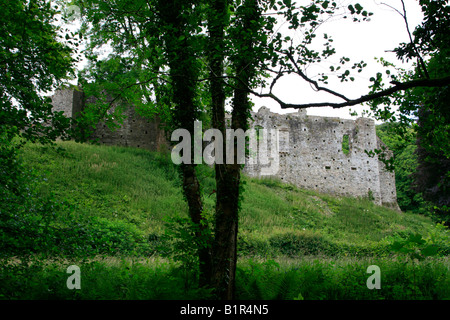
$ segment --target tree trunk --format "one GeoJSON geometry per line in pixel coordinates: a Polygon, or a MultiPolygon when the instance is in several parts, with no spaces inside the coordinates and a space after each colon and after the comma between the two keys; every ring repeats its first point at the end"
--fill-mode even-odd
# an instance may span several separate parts
{"type": "MultiPolygon", "coordinates": [[[[161,0],[157,2],[161,19],[166,29],[163,35],[166,44],[166,48],[169,65],[173,91],[173,101],[176,107],[173,113],[173,125],[177,128],[182,128],[188,130],[192,137],[194,137],[194,123],[199,117],[200,113],[195,101],[197,86],[196,80],[199,72],[196,60],[196,56],[192,49],[191,40],[185,29],[187,23],[186,19],[185,6],[190,7],[181,0],[169,1],[161,0]]],[[[194,139],[191,139],[191,164],[180,164],[180,169],[182,178],[183,192],[189,207],[189,214],[192,222],[199,226],[199,231],[195,233],[198,238],[208,229],[203,216],[203,204],[200,185],[196,174],[194,161],[194,139]]],[[[210,283],[211,273],[211,248],[208,246],[201,246],[198,251],[199,263],[199,284],[202,288],[210,283]]]]}
{"type": "MultiPolygon", "coordinates": [[[[226,300],[234,299],[235,287],[235,280],[237,261],[237,241],[238,229],[241,174],[241,165],[237,161],[237,144],[234,143],[234,164],[215,164],[216,182],[216,197],[215,236],[213,250],[213,259],[212,286],[218,299],[226,300]]],[[[210,25],[210,36],[212,49],[210,61],[211,79],[211,91],[213,110],[213,126],[221,131],[225,138],[225,101],[224,84],[222,80],[224,55],[223,57],[224,39],[224,18],[226,10],[226,0],[216,0],[213,5],[214,12],[216,19],[210,25]]],[[[232,130],[240,129],[247,130],[248,126],[249,113],[251,106],[248,98],[250,82],[254,74],[254,54],[250,51],[240,51],[241,47],[251,51],[253,44],[253,34],[240,38],[243,43],[236,45],[238,53],[234,63],[239,80],[235,84],[232,117],[232,130]]],[[[258,18],[258,6],[256,0],[247,0],[244,6],[248,7],[241,19],[240,31],[245,35],[250,28],[251,21],[258,18]]],[[[224,149],[224,159],[228,158],[224,149]]]]}
{"type": "MultiPolygon", "coordinates": [[[[217,298],[229,300],[234,298],[234,292],[238,219],[239,175],[239,166],[215,163],[216,192],[215,235],[213,250],[213,266],[211,284],[217,298]]],[[[222,77],[224,73],[225,46],[224,35],[225,24],[227,19],[227,0],[216,0],[212,4],[208,18],[209,44],[209,60],[211,84],[210,88],[212,105],[212,127],[219,130],[225,138],[225,101],[226,97],[224,88],[225,84],[222,77]]],[[[226,150],[224,150],[224,159],[226,159],[226,150]]]]}
{"type": "MultiPolygon", "coordinates": [[[[234,290],[237,259],[237,244],[241,165],[237,163],[237,144],[234,148],[234,164],[215,164],[216,182],[216,197],[215,236],[212,257],[209,248],[199,248],[200,270],[200,284],[210,283],[215,292],[217,298],[229,300],[234,298],[234,290]]],[[[173,100],[176,106],[174,114],[174,125],[186,129],[193,135],[194,122],[198,117],[198,109],[195,105],[195,93],[198,70],[195,70],[195,55],[189,40],[191,35],[185,30],[187,13],[182,11],[190,6],[181,0],[167,1],[159,0],[158,4],[161,17],[166,29],[163,35],[166,45],[173,91],[173,100]]],[[[237,52],[233,62],[239,79],[236,84],[233,102],[232,128],[246,130],[250,107],[247,90],[254,75],[254,55],[252,51],[255,29],[255,18],[259,19],[257,0],[245,0],[245,8],[237,26],[242,36],[235,48],[237,52]],[[248,29],[254,32],[249,34],[248,29]]],[[[225,94],[223,78],[224,62],[224,31],[228,11],[228,0],[215,0],[212,4],[208,25],[210,36],[210,63],[212,114],[212,124],[225,135],[225,94]]],[[[202,202],[200,188],[195,172],[195,165],[181,165],[183,188],[189,207],[189,213],[193,222],[204,228],[202,213],[202,202]]],[[[224,160],[226,156],[225,147],[224,160]]]]}
{"type": "Polygon", "coordinates": [[[240,165],[228,165],[216,165],[216,175],[218,173],[217,184],[216,221],[215,234],[215,238],[213,250],[213,270],[212,279],[213,287],[218,298],[226,300],[234,299],[234,293],[235,277],[237,258],[237,246],[239,199],[240,171],[240,165]]]}
{"type": "MultiPolygon", "coordinates": [[[[207,226],[204,222],[203,211],[203,204],[201,194],[200,185],[195,172],[195,166],[191,165],[181,164],[181,166],[183,189],[189,208],[189,214],[192,222],[199,226],[199,231],[195,233],[197,238],[203,237],[203,233],[207,231],[207,226]]],[[[210,285],[211,273],[211,248],[208,246],[200,246],[198,251],[199,263],[199,286],[204,287],[210,285]]]]}

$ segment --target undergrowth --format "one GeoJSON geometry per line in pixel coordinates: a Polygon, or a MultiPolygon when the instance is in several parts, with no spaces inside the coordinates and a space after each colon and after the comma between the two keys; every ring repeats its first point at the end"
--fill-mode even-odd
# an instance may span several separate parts
{"type": "MultiPolygon", "coordinates": [[[[21,181],[21,190],[2,189],[0,209],[0,299],[172,299],[209,298],[208,291],[196,287],[196,271],[195,247],[187,229],[187,207],[182,196],[177,170],[167,155],[133,148],[107,147],[61,142],[56,149],[37,145],[26,145],[18,158],[16,180],[21,181]],[[82,274],[82,289],[71,291],[66,286],[66,268],[71,264],[79,264],[82,274]]],[[[254,179],[243,176],[246,185],[243,197],[238,240],[238,265],[236,290],[238,299],[449,299],[449,273],[447,256],[450,252],[450,239],[447,228],[432,222],[430,218],[406,212],[398,212],[376,205],[369,199],[336,197],[298,188],[275,179],[254,179]],[[382,290],[368,290],[366,284],[368,262],[375,259],[382,271],[382,290]]],[[[206,166],[197,167],[204,194],[205,210],[212,220],[215,198],[214,170],[206,166]]]]}

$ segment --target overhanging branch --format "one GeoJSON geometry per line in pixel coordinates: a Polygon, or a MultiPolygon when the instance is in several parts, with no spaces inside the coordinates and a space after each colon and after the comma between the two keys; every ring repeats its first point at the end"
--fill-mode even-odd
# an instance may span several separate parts
{"type": "Polygon", "coordinates": [[[276,101],[282,109],[290,108],[303,109],[313,107],[325,107],[340,108],[357,105],[366,102],[379,98],[388,96],[396,92],[418,87],[442,87],[450,85],[450,76],[437,79],[420,79],[409,81],[402,83],[394,82],[395,86],[389,88],[381,91],[361,96],[360,98],[354,99],[349,99],[344,102],[338,103],[328,102],[316,103],[296,104],[286,103],[272,93],[261,94],[254,91],[250,91],[254,95],[261,98],[270,98],[276,101]]]}
{"type": "Polygon", "coordinates": [[[295,73],[297,74],[303,79],[313,85],[316,90],[319,91],[324,91],[340,98],[346,101],[349,101],[350,99],[343,95],[327,88],[319,86],[320,85],[316,82],[318,81],[313,80],[306,76],[306,75],[297,64],[294,58],[291,53],[287,52],[286,53],[289,59],[293,64],[296,69],[295,73]]]}

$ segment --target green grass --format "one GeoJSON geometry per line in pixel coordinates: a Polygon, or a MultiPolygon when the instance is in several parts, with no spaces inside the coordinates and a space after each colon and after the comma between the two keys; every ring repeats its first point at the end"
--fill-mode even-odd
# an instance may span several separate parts
{"type": "MultiPolygon", "coordinates": [[[[23,157],[27,165],[45,174],[47,181],[42,188],[42,194],[53,193],[56,199],[62,201],[70,208],[70,221],[87,223],[93,219],[109,228],[124,229],[136,239],[160,239],[165,230],[164,219],[178,215],[186,216],[187,207],[182,195],[176,167],[171,162],[169,156],[134,148],[99,146],[66,142],[60,142],[65,151],[58,152],[53,149],[36,145],[27,145],[23,157]]],[[[244,195],[240,217],[240,249],[243,256],[251,255],[274,257],[280,254],[292,256],[308,253],[331,255],[341,254],[345,255],[363,252],[379,254],[385,245],[387,237],[397,234],[419,233],[425,236],[434,229],[434,223],[428,217],[398,212],[375,205],[367,199],[336,197],[307,190],[302,190],[274,179],[252,179],[244,177],[244,195]],[[309,252],[302,251],[298,244],[309,246],[309,252]]],[[[210,195],[214,187],[213,169],[201,165],[198,170],[205,196],[205,210],[212,215],[214,203],[214,194],[210,195]]],[[[66,217],[59,220],[63,223],[68,222],[66,217]]],[[[61,217],[68,213],[60,212],[61,217]]]]}
{"type": "MultiPolygon", "coordinates": [[[[385,258],[370,258],[326,259],[306,258],[301,260],[284,258],[275,260],[242,259],[238,262],[236,285],[236,299],[241,300],[400,300],[412,299],[417,300],[450,300],[449,260],[445,259],[410,264],[385,258]],[[366,269],[371,265],[378,265],[381,271],[381,289],[368,290],[366,283],[369,276],[366,269]]],[[[209,299],[209,291],[196,288],[193,281],[186,283],[183,272],[172,262],[162,259],[129,259],[104,258],[81,262],[76,262],[81,272],[81,290],[69,290],[66,286],[68,275],[65,269],[74,262],[68,261],[56,261],[49,263],[35,262],[26,266],[19,263],[6,266],[0,264],[0,299],[8,299],[45,300],[49,299],[116,300],[162,300],[209,299]]]]}
{"type": "Polygon", "coordinates": [[[295,259],[284,259],[264,261],[252,260],[241,261],[238,269],[237,296],[241,299],[249,300],[256,299],[272,300],[276,299],[289,300],[347,300],[377,300],[384,299],[388,300],[401,299],[432,299],[441,300],[450,298],[450,279],[448,275],[448,261],[432,262],[424,262],[416,264],[406,264],[402,262],[384,258],[366,258],[328,259],[306,258],[301,260],[295,259]],[[366,282],[369,276],[366,269],[372,265],[377,265],[381,271],[381,290],[368,290],[366,282]]]}
{"type": "Polygon", "coordinates": [[[77,210],[80,216],[86,217],[93,216],[106,218],[110,220],[122,221],[136,225],[142,232],[151,232],[160,231],[162,218],[169,214],[187,210],[180,191],[176,184],[177,174],[176,170],[156,154],[152,154],[142,150],[77,144],[72,142],[61,143],[64,147],[65,151],[58,153],[49,148],[31,145],[27,146],[25,159],[28,164],[47,174],[48,181],[47,188],[42,192],[53,192],[56,198],[77,206],[77,210]]]}
{"type": "MultiPolygon", "coordinates": [[[[187,217],[187,207],[182,194],[177,169],[166,155],[133,148],[99,146],[60,141],[57,149],[28,144],[23,150],[22,158],[26,166],[35,169],[42,181],[33,197],[45,203],[44,210],[31,207],[32,212],[6,225],[16,231],[12,234],[0,233],[5,240],[0,253],[0,299],[193,299],[208,298],[208,292],[197,288],[194,275],[183,265],[164,254],[172,244],[165,235],[167,229],[166,220],[172,217],[187,217]],[[82,269],[82,290],[68,290],[66,286],[66,267],[75,263],[82,269]],[[49,225],[42,224],[41,213],[50,214],[49,225]]],[[[450,242],[447,231],[437,227],[430,218],[406,212],[401,213],[375,205],[368,199],[337,197],[298,188],[275,179],[253,179],[244,176],[244,188],[239,230],[236,293],[238,299],[449,299],[449,262],[450,242]],[[392,244],[417,233],[437,248],[438,256],[415,262],[401,252],[392,252],[392,244]],[[365,269],[372,264],[379,265],[382,270],[382,290],[368,290],[365,282],[368,276],[365,269]]],[[[204,193],[205,211],[212,218],[215,198],[214,170],[200,165],[197,169],[204,193]]],[[[423,250],[419,243],[413,250],[423,250]]]]}

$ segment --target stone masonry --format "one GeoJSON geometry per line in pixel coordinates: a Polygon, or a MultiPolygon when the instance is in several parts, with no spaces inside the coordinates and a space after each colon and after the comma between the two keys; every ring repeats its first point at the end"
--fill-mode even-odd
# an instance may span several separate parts
{"type": "MultiPolygon", "coordinates": [[[[371,196],[376,204],[387,206],[399,210],[396,197],[395,176],[393,172],[386,171],[383,163],[376,157],[371,157],[365,152],[378,148],[383,144],[375,132],[375,124],[372,119],[362,118],[355,120],[315,116],[307,116],[305,109],[294,113],[282,114],[272,113],[267,107],[261,107],[257,113],[252,113],[251,128],[277,129],[288,138],[279,140],[279,170],[272,176],[302,188],[310,189],[329,194],[359,197],[371,196]],[[344,136],[348,140],[349,152],[344,152],[343,147],[344,136]]],[[[168,143],[163,130],[160,127],[160,119],[148,120],[136,114],[132,108],[128,108],[122,127],[112,132],[104,123],[99,123],[93,136],[102,144],[137,147],[157,151],[168,148],[168,143]]],[[[81,91],[66,89],[56,92],[52,99],[54,110],[63,111],[67,117],[74,117],[83,110],[86,99],[81,91]]],[[[261,165],[257,164],[251,165],[247,164],[243,172],[255,177],[261,176],[261,165]]]]}
{"type": "MultiPolygon", "coordinates": [[[[397,203],[394,173],[386,170],[384,164],[376,157],[371,157],[365,152],[381,147],[382,143],[375,133],[375,121],[367,118],[359,118],[355,120],[315,116],[307,116],[305,110],[300,110],[296,113],[280,114],[272,113],[268,108],[262,107],[253,116],[252,127],[271,129],[278,129],[280,133],[287,132],[288,139],[279,139],[279,171],[273,176],[302,188],[311,189],[330,194],[360,197],[373,197],[375,203],[391,207],[399,210],[397,203]],[[343,151],[343,142],[344,136],[348,136],[349,150],[347,154],[343,151]]],[[[248,166],[244,169],[250,176],[259,176],[260,169],[258,165],[248,166]]],[[[386,156],[391,157],[392,153],[386,156]]]]}
{"type": "MultiPolygon", "coordinates": [[[[160,120],[156,117],[151,120],[146,119],[138,115],[133,108],[128,108],[124,111],[126,117],[121,126],[113,131],[103,122],[98,124],[91,138],[102,144],[109,145],[126,146],[142,148],[154,151],[161,151],[168,148],[168,144],[164,134],[164,131],[160,129],[160,120]]],[[[52,97],[53,110],[58,111],[64,111],[65,116],[75,118],[77,114],[83,110],[86,103],[92,102],[92,98],[85,98],[83,92],[70,89],[58,90],[52,97]]]]}

